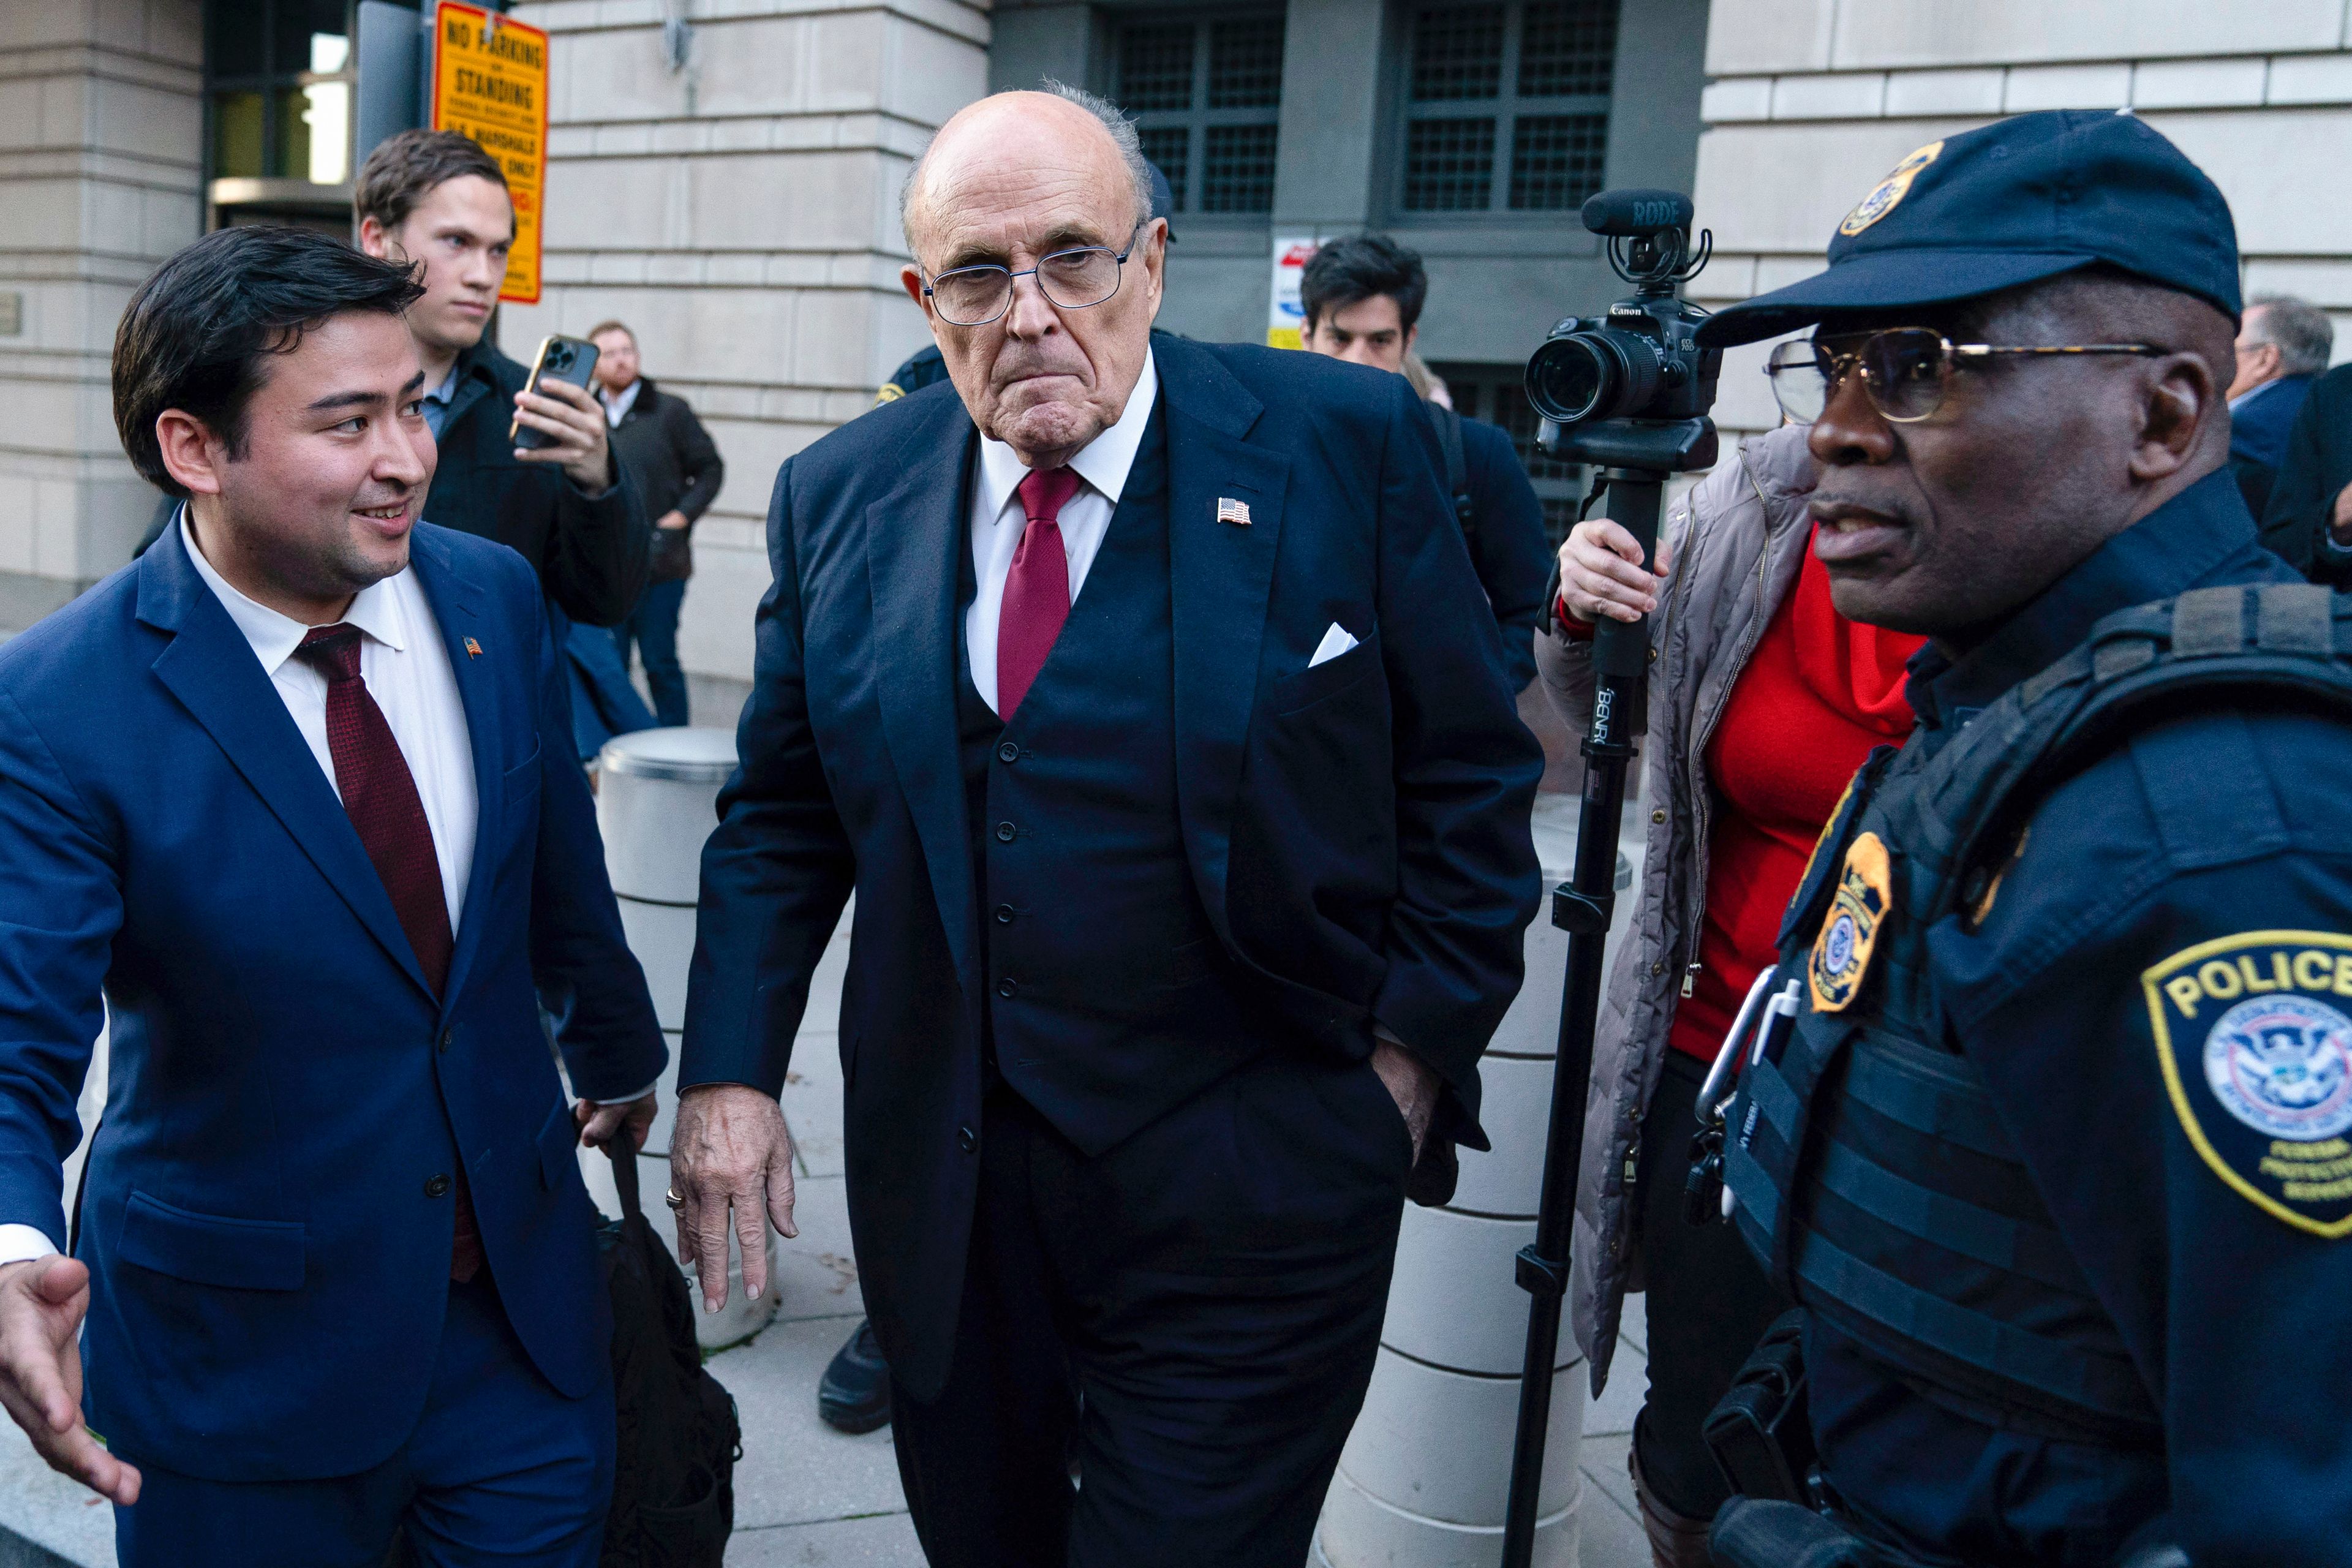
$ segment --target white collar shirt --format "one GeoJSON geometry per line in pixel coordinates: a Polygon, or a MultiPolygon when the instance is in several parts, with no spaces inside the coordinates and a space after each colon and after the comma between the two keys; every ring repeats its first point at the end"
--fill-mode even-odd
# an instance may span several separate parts
{"type": "Polygon", "coordinates": [[[617,428],[637,399],[644,380],[640,377],[630,383],[628,386],[617,395],[606,395],[604,399],[605,414],[609,427],[617,428]]]}
{"type": "MultiPolygon", "coordinates": [[[[997,710],[997,647],[1000,614],[1006,581],[1028,521],[1016,491],[1030,471],[1009,445],[982,437],[970,499],[969,523],[977,592],[965,617],[965,640],[971,678],[979,696],[992,712],[997,710]]],[[[1057,524],[1065,550],[1071,597],[1074,605],[1101,544],[1142,441],[1158,393],[1156,364],[1148,349],[1145,363],[1118,420],[1097,435],[1068,462],[1084,483],[1058,512],[1057,524]]]]}
{"type": "MultiPolygon", "coordinates": [[[[433,837],[454,938],[467,891],[478,828],[478,801],[467,721],[445,640],[413,565],[356,595],[341,620],[362,631],[362,679],[386,720],[415,784],[433,837]]],[[[183,540],[195,569],[245,637],[332,789],[336,778],[326,719],[328,679],[294,653],[309,627],[246,596],[219,574],[199,549],[183,507],[180,522],[183,540]]]]}

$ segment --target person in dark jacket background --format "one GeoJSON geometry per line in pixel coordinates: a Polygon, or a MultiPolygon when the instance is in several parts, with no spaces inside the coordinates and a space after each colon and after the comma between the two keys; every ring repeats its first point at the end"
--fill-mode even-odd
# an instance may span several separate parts
{"type": "MultiPolygon", "coordinates": [[[[1534,637],[1544,619],[1543,590],[1551,566],[1540,506],[1507,432],[1437,404],[1425,404],[1448,458],[1448,479],[1473,561],[1503,640],[1506,671],[1514,692],[1526,689],[1535,675],[1534,637]]],[[[1363,235],[1326,242],[1307,263],[1301,281],[1306,347],[1314,353],[1403,374],[1405,355],[1413,346],[1429,282],[1419,256],[1381,235],[1363,235]]]]}
{"type": "Polygon", "coordinates": [[[2313,579],[2340,589],[2352,587],[2352,364],[2320,374],[2313,383],[2288,436],[2262,525],[2262,542],[2313,579]]]}
{"type": "Polygon", "coordinates": [[[2234,377],[2228,392],[2231,430],[2228,464],[2244,500],[2256,519],[2263,517],[2291,430],[2315,378],[2327,365],[2333,344],[2333,325],[2326,314],[2306,300],[2289,296],[2266,296],[2249,301],[2235,342],[2234,377]]]}
{"type": "Polygon", "coordinates": [[[478,144],[457,132],[410,130],[380,143],[359,173],[355,201],[361,248],[374,257],[414,261],[426,293],[406,314],[426,374],[425,416],[438,445],[438,467],[422,514],[432,522],[507,543],[532,563],[551,601],[570,621],[602,626],[620,622],[635,605],[646,577],[650,530],[635,484],[613,456],[603,412],[587,391],[550,383],[547,395],[523,395],[529,372],[486,337],[513,232],[513,211],[499,163],[478,144]],[[515,420],[555,439],[536,451],[518,448],[508,434],[515,420]]]}
{"type": "Polygon", "coordinates": [[[642,663],[656,714],[665,727],[689,723],[687,683],[677,654],[677,634],[686,584],[692,572],[691,529],[719,494],[725,468],[716,446],[688,405],[673,394],[663,394],[641,373],[638,347],[631,329],[618,321],[606,321],[587,334],[600,352],[595,374],[612,442],[638,487],[654,526],[648,584],[632,613],[613,629],[624,670],[633,642],[642,663]]]}

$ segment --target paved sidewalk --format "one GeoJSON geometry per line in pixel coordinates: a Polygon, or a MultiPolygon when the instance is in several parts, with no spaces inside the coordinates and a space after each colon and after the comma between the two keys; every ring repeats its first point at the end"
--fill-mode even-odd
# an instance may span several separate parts
{"type": "MultiPolygon", "coordinates": [[[[905,1508],[888,1429],[853,1438],[824,1426],[815,1415],[814,1388],[827,1362],[864,1313],[847,1226],[842,1153],[842,1083],[835,1026],[848,935],[845,920],[816,975],[782,1102],[796,1144],[799,1238],[782,1247],[782,1306],[776,1321],[749,1342],[713,1356],[710,1369],[736,1394],[744,1426],[744,1457],[737,1470],[737,1524],[726,1562],[733,1568],[920,1568],[924,1563],[905,1508]]],[[[14,1424],[0,1420],[0,1568],[113,1568],[111,1511],[95,1498],[45,1469],[14,1424]]],[[[1581,1460],[1586,1484],[1581,1568],[1643,1568],[1648,1561],[1633,1506],[1624,1455],[1644,1382],[1640,1301],[1627,1304],[1628,1331],[1607,1395],[1586,1411],[1581,1460]]]]}

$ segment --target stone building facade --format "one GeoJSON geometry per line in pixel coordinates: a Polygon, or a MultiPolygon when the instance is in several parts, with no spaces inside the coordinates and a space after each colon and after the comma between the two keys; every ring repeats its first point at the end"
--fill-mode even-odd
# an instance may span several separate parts
{"type": "MultiPolygon", "coordinates": [[[[2352,17],[2340,0],[1975,0],[1964,6],[1927,0],[1715,0],[1707,33],[1706,89],[1695,194],[1701,220],[1714,228],[1717,258],[1692,289],[1702,303],[1721,306],[1816,271],[1833,226],[1883,173],[1916,146],[2006,114],[2056,108],[2131,109],[2172,139],[2219,183],[2235,215],[2246,293],[2296,293],[2336,316],[2337,360],[2352,357],[2352,209],[2342,198],[2342,170],[2352,154],[2352,17]]],[[[1778,419],[1761,368],[1768,343],[1729,356],[1717,417],[1727,429],[1762,429],[1778,419]]]]}
{"type": "Polygon", "coordinates": [[[112,422],[109,367],[116,322],[133,291],[160,260],[200,233],[202,9],[198,0],[19,0],[0,5],[0,629],[26,626],[127,560],[156,498],[124,458],[112,422]]]}

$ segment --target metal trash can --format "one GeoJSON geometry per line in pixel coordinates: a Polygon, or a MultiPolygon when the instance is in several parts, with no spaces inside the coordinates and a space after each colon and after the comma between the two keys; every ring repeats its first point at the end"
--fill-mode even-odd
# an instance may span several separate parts
{"type": "MultiPolygon", "coordinates": [[[[609,740],[598,755],[597,819],[626,941],[642,965],[671,1058],[659,1083],[659,1110],[640,1158],[640,1188],[652,1204],[669,1184],[668,1157],[675,1118],[677,1065],[688,969],[694,946],[700,851],[716,822],[716,796],[737,765],[732,730],[677,727],[635,731],[609,740]]],[[[780,1307],[778,1238],[772,1226],[766,1232],[769,1290],[756,1300],[742,1291],[740,1247],[730,1233],[730,1304],[717,1316],[697,1313],[698,1338],[707,1350],[739,1342],[767,1325],[780,1307]]],[[[583,1149],[581,1158],[591,1194],[608,1214],[619,1211],[606,1155],[583,1149]]],[[[655,1214],[655,1227],[675,1247],[674,1226],[655,1214]]]]}

